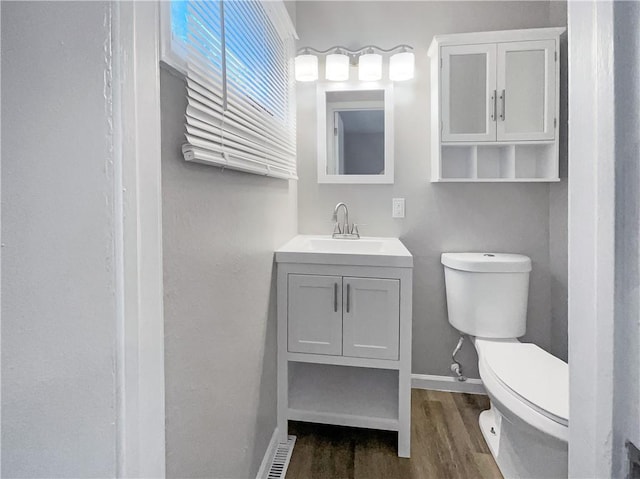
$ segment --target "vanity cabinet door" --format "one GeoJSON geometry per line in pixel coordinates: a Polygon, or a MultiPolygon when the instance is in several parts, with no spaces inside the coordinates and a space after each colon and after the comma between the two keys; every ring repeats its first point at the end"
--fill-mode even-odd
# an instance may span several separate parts
{"type": "Polygon", "coordinates": [[[530,41],[503,43],[498,44],[497,56],[498,62],[497,83],[498,101],[497,141],[537,140],[553,140],[555,136],[556,72],[555,40],[542,40],[540,41],[530,41]]]}
{"type": "Polygon", "coordinates": [[[399,281],[389,279],[343,277],[343,355],[353,357],[397,360],[399,349],[399,330],[400,308],[399,281]]]}
{"type": "Polygon", "coordinates": [[[303,275],[292,274],[288,275],[288,352],[336,355],[342,355],[342,278],[337,276],[303,275]]]}
{"type": "Polygon", "coordinates": [[[441,142],[472,141],[496,141],[495,103],[496,85],[496,44],[486,44],[464,45],[441,47],[441,103],[442,125],[441,142]]]}

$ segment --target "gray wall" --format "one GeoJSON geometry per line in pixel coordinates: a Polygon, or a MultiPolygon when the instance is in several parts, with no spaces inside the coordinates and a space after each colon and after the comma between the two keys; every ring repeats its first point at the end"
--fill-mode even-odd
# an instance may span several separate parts
{"type": "Polygon", "coordinates": [[[638,88],[640,78],[640,2],[616,2],[614,8],[616,34],[614,42],[616,73],[615,79],[616,113],[615,121],[616,157],[616,296],[614,354],[613,477],[627,477],[625,441],[630,440],[640,447],[640,237],[640,92],[638,88]]]}
{"type": "MultiPolygon", "coordinates": [[[[385,47],[406,43],[414,45],[416,56],[416,76],[414,80],[395,84],[395,185],[318,185],[316,175],[316,142],[315,85],[300,83],[298,87],[299,225],[300,233],[331,233],[329,217],[337,201],[345,201],[355,222],[366,225],[360,229],[364,235],[399,236],[414,255],[413,373],[449,375],[450,354],[458,335],[447,323],[443,273],[439,255],[445,251],[486,250],[527,254],[533,259],[529,304],[527,339],[548,350],[552,350],[552,281],[567,281],[561,274],[555,276],[550,264],[550,211],[556,207],[550,201],[550,187],[546,184],[429,184],[430,83],[427,50],[434,34],[551,26],[561,21],[564,4],[553,8],[545,2],[328,2],[308,1],[297,5],[297,28],[300,46],[309,45],[321,50],[337,44],[353,48],[371,43],[385,47]],[[391,201],[393,197],[406,197],[406,219],[391,219],[391,201]],[[358,18],[358,29],[353,29],[353,20],[358,18]]],[[[461,356],[469,376],[478,377],[474,348],[467,344],[461,356]]],[[[563,219],[560,213],[553,225],[554,241],[562,241],[563,219]]],[[[553,201],[563,202],[562,195],[554,195],[553,201]]],[[[555,255],[562,256],[561,250],[554,250],[555,255]]]]}
{"type": "MultiPolygon", "coordinates": [[[[568,361],[568,205],[568,166],[567,162],[568,154],[568,74],[567,35],[562,36],[560,52],[561,56],[560,113],[559,125],[560,141],[560,182],[549,184],[549,244],[551,295],[551,337],[550,352],[564,360],[568,361]]],[[[550,5],[550,25],[565,26],[567,22],[567,5],[565,1],[552,1],[550,5]]]]}
{"type": "Polygon", "coordinates": [[[297,233],[296,183],[184,162],[180,149],[184,140],[185,83],[163,70],[161,76],[163,210],[165,304],[165,339],[167,477],[247,478],[255,476],[276,424],[276,330],[274,250],[297,233]]]}
{"type": "Polygon", "coordinates": [[[2,78],[2,389],[2,477],[114,477],[116,472],[114,359],[115,327],[113,225],[113,184],[110,111],[111,93],[106,81],[110,71],[109,46],[111,21],[108,3],[60,3],[2,2],[1,46],[2,78]]]}

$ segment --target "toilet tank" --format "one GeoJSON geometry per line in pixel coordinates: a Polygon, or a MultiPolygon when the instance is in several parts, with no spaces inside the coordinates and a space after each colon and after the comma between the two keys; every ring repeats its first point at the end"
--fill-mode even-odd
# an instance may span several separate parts
{"type": "Polygon", "coordinates": [[[489,253],[443,253],[441,259],[444,269],[449,322],[460,332],[482,338],[516,338],[525,334],[528,297],[529,276],[531,269],[531,260],[527,256],[515,254],[489,253]]]}

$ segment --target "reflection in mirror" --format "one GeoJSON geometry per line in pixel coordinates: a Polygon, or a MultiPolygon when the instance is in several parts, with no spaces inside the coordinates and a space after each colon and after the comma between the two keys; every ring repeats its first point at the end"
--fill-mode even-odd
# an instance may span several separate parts
{"type": "Polygon", "coordinates": [[[324,129],[320,126],[319,138],[324,144],[319,159],[319,181],[327,183],[393,183],[392,150],[390,136],[392,134],[391,111],[385,111],[389,104],[390,90],[346,90],[322,92],[322,104],[317,105],[323,110],[324,129]]]}
{"type": "Polygon", "coordinates": [[[334,156],[333,161],[327,162],[327,174],[358,175],[375,175],[384,174],[384,112],[382,108],[366,110],[336,110],[333,115],[334,125],[333,146],[334,156]]]}

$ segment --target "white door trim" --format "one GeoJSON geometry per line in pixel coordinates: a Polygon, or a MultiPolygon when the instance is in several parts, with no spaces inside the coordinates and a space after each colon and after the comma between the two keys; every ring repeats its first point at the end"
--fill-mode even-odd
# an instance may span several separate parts
{"type": "Polygon", "coordinates": [[[164,340],[163,307],[162,218],[159,73],[158,54],[158,2],[113,2],[113,76],[115,207],[115,227],[114,237],[117,258],[118,312],[116,367],[117,411],[117,477],[165,477],[164,340]]]}
{"type": "Polygon", "coordinates": [[[613,3],[609,1],[570,1],[568,5],[569,57],[569,199],[568,246],[569,256],[568,289],[570,392],[569,477],[611,477],[612,451],[614,293],[614,209],[615,205],[614,82],[613,48],[614,30],[613,3]]]}

